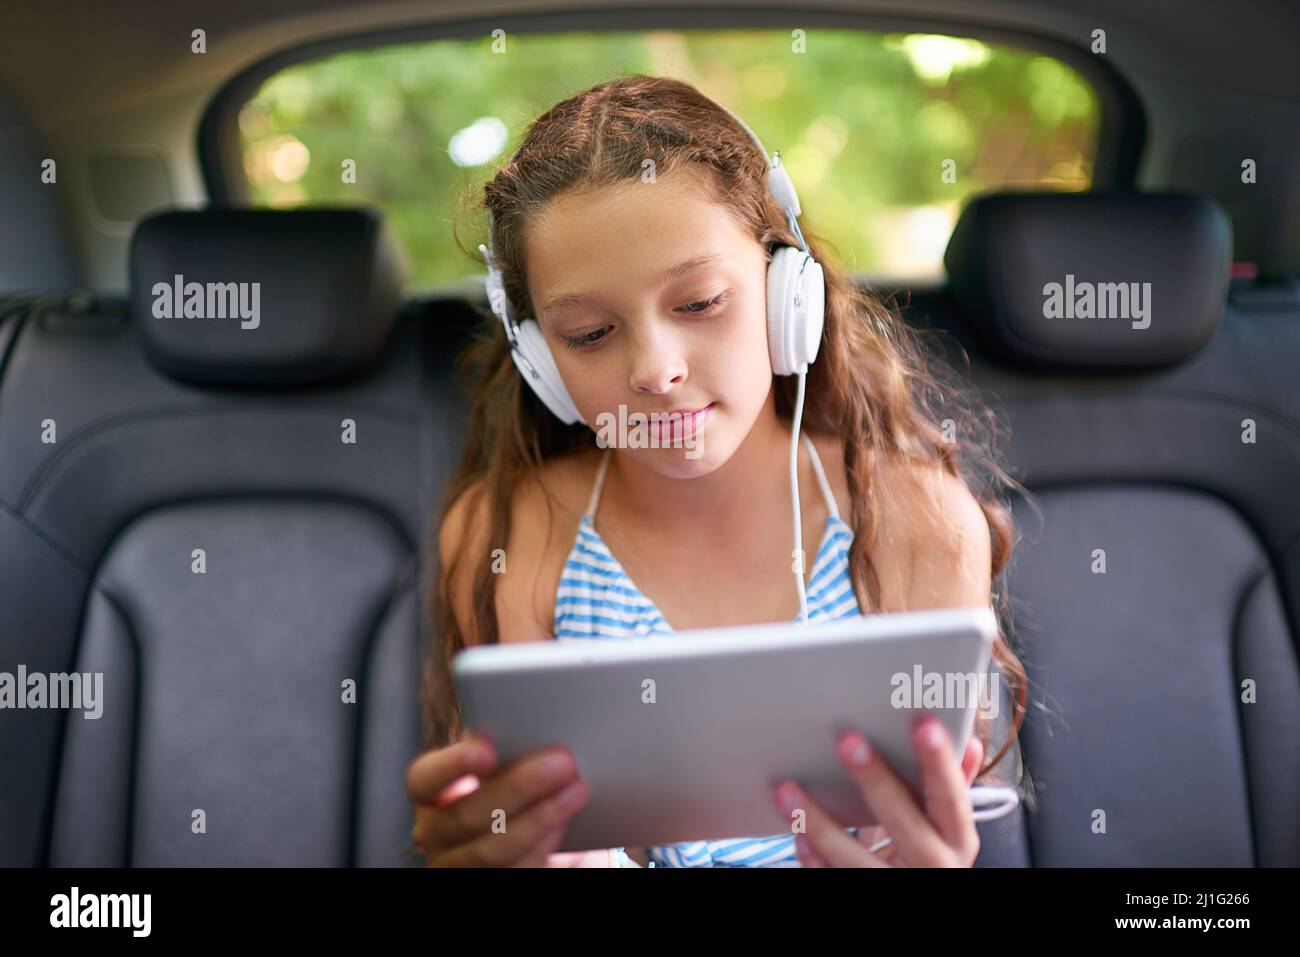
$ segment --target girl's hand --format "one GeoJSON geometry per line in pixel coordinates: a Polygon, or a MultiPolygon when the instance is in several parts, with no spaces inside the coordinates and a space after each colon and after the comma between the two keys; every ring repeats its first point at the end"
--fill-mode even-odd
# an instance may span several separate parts
{"type": "Polygon", "coordinates": [[[485,737],[469,737],[446,747],[427,751],[414,761],[407,772],[407,791],[416,811],[411,840],[425,853],[427,866],[535,867],[576,865],[551,863],[551,858],[567,858],[575,855],[553,853],[563,839],[570,818],[586,804],[589,796],[571,755],[562,749],[551,749],[524,757],[499,770],[495,751],[485,737]],[[548,770],[546,757],[563,756],[562,766],[548,770]],[[492,827],[498,819],[506,825],[500,833],[492,827]]]}
{"type": "MultiPolygon", "coordinates": [[[[598,868],[617,867],[613,849],[597,849],[587,851],[551,853],[548,857],[545,867],[575,868],[593,867],[598,868]]],[[[633,861],[633,866],[638,866],[633,861]]]]}
{"type": "Polygon", "coordinates": [[[901,781],[880,755],[867,747],[868,760],[864,765],[853,761],[855,749],[866,743],[861,734],[846,733],[836,745],[840,760],[859,786],[864,799],[881,824],[860,830],[856,838],[792,782],[784,782],[775,792],[777,804],[788,817],[798,809],[805,810],[806,833],[795,835],[799,858],[804,867],[971,867],[980,848],[968,789],[983,759],[983,745],[975,734],[970,735],[959,769],[951,738],[938,719],[928,715],[918,722],[912,737],[922,770],[925,807],[920,807],[906,784],[901,781]],[[893,843],[875,854],[866,849],[888,835],[893,843]],[[929,733],[934,732],[937,743],[929,745],[929,733]],[[786,788],[790,791],[787,802],[781,799],[786,788]]]}

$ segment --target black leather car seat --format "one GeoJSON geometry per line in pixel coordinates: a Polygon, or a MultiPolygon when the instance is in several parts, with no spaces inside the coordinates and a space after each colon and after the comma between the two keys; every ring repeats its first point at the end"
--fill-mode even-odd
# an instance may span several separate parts
{"type": "Polygon", "coordinates": [[[142,221],[132,241],[130,309],[102,303],[80,315],[57,309],[27,317],[15,337],[0,389],[0,671],[103,673],[102,715],[91,719],[74,710],[14,710],[0,716],[0,761],[5,777],[0,815],[0,863],[11,865],[388,865],[412,863],[404,770],[421,745],[418,692],[422,653],[420,547],[441,474],[461,441],[461,409],[439,392],[449,356],[413,317],[400,314],[406,262],[378,213],[364,209],[170,211],[142,221]],[[242,289],[250,305],[257,284],[257,321],[228,316],[242,289]],[[176,297],[189,282],[203,283],[203,297],[176,297]],[[179,301],[179,317],[162,318],[179,301]]]}
{"type": "Polygon", "coordinates": [[[993,194],[974,200],[965,210],[946,250],[949,288],[911,300],[909,322],[948,333],[947,343],[966,350],[975,382],[1011,428],[1006,457],[1038,506],[1016,500],[1016,520],[1023,534],[1007,574],[1016,638],[1031,679],[1029,712],[1021,737],[1037,800],[1033,811],[981,825],[981,864],[1052,866],[1297,866],[1300,862],[1300,681],[1295,620],[1300,596],[1300,411],[1300,314],[1292,309],[1242,311],[1227,305],[1231,238],[1227,216],[1208,199],[1186,194],[993,194]],[[1121,292],[1100,283],[1146,283],[1148,314],[1103,316],[1083,303],[1086,283],[1120,309],[1121,292]],[[1074,288],[1076,309],[1060,309],[1052,285],[1074,288]]]}

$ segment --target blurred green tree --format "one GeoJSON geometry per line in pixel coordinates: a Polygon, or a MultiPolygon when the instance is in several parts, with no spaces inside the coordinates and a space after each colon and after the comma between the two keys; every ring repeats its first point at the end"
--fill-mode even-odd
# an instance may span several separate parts
{"type": "Polygon", "coordinates": [[[957,37],[836,30],[728,30],[512,35],[471,39],[445,39],[351,51],[287,68],[268,79],[238,114],[245,170],[253,203],[278,207],[327,203],[369,203],[383,208],[411,257],[414,290],[456,286],[482,270],[452,242],[453,219],[459,218],[464,235],[482,235],[486,224],[471,212],[483,182],[511,155],[532,119],[559,100],[623,72],[681,77],[744,118],[771,151],[779,149],[799,188],[807,228],[825,240],[855,274],[922,279],[940,275],[942,252],[965,197],[999,187],[1083,190],[1090,185],[1100,124],[1097,96],[1074,70],[1039,54],[957,37]]]}

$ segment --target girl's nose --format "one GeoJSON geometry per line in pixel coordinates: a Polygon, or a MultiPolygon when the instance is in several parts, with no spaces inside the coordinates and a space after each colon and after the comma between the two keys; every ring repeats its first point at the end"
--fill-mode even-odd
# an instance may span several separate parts
{"type": "Polygon", "coordinates": [[[663,329],[634,337],[630,344],[632,354],[630,358],[629,385],[633,391],[654,394],[661,394],[685,379],[687,369],[685,356],[677,337],[669,330],[663,329]]]}
{"type": "Polygon", "coordinates": [[[629,384],[633,391],[656,395],[668,391],[671,387],[684,379],[684,372],[674,371],[678,367],[677,363],[660,363],[656,364],[643,364],[631,374],[629,384]]]}

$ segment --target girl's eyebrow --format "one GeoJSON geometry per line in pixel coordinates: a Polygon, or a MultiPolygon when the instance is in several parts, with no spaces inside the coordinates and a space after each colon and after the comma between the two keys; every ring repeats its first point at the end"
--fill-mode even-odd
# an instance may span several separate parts
{"type": "MultiPolygon", "coordinates": [[[[721,252],[694,256],[662,271],[651,279],[651,287],[657,287],[702,267],[716,263],[726,258],[721,252]]],[[[571,306],[588,303],[598,300],[597,296],[591,293],[568,292],[560,294],[549,299],[543,307],[543,312],[549,314],[571,306]]]]}

